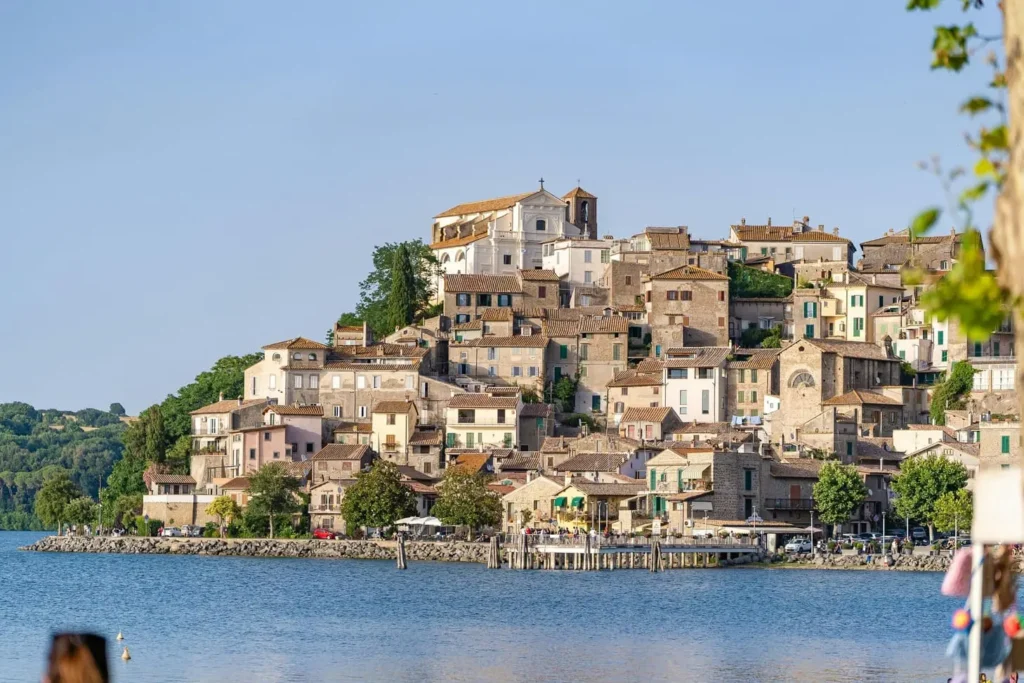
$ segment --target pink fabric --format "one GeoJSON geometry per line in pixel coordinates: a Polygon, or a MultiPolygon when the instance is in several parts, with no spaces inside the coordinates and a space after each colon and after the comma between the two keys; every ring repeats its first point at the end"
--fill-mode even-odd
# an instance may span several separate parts
{"type": "Polygon", "coordinates": [[[941,587],[941,593],[946,596],[961,597],[968,597],[970,589],[971,563],[971,550],[967,547],[958,551],[954,557],[946,574],[941,587]]]}

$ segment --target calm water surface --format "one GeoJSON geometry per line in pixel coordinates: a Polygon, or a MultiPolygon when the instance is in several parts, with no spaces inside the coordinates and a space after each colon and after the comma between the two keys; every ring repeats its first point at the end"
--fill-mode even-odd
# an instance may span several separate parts
{"type": "Polygon", "coordinates": [[[951,669],[943,656],[950,615],[960,602],[938,595],[942,575],[926,573],[754,570],[621,571],[596,573],[487,571],[482,565],[414,563],[402,573],[389,562],[346,560],[288,560],[171,556],[37,554],[16,551],[41,534],[0,531],[0,682],[38,681],[50,633],[56,629],[89,629],[110,637],[112,657],[120,653],[112,637],[123,630],[134,659],[114,665],[116,682],[268,681],[572,681],[945,681],[951,669]]]}

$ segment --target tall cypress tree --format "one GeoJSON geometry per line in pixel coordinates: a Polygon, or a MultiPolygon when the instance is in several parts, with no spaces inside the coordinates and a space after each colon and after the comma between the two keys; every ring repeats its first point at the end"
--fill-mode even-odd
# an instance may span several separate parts
{"type": "Polygon", "coordinates": [[[387,308],[390,325],[389,333],[412,322],[415,316],[417,303],[415,292],[415,275],[411,256],[404,242],[395,250],[392,262],[392,282],[388,298],[387,308]]]}

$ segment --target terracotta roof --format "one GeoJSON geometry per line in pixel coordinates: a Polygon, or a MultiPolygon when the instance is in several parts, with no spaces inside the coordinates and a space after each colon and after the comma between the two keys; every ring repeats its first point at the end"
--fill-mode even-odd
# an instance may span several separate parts
{"type": "Polygon", "coordinates": [[[502,472],[510,470],[535,470],[540,469],[540,459],[537,452],[529,452],[525,453],[516,451],[513,454],[500,460],[500,468],[502,472]]]}
{"type": "Polygon", "coordinates": [[[440,445],[443,441],[443,431],[439,430],[416,430],[407,442],[411,445],[440,445]]]}
{"type": "Polygon", "coordinates": [[[468,245],[480,240],[485,239],[488,235],[487,230],[481,232],[434,242],[429,245],[431,249],[439,249],[459,247],[468,245]]]}
{"type": "Polygon", "coordinates": [[[399,472],[401,478],[417,481],[432,482],[436,481],[436,478],[430,475],[421,472],[412,466],[403,465],[399,465],[395,467],[399,472]]]}
{"type": "Polygon", "coordinates": [[[656,373],[660,373],[664,368],[663,362],[657,359],[650,358],[642,360],[638,363],[636,368],[638,372],[651,374],[656,373]]]}
{"type": "Polygon", "coordinates": [[[345,362],[333,362],[327,363],[324,367],[325,370],[340,370],[374,372],[416,372],[421,362],[418,358],[411,362],[405,363],[367,363],[345,362]]]}
{"type": "Polygon", "coordinates": [[[740,241],[790,241],[793,235],[793,230],[792,226],[748,225],[733,225],[732,228],[740,241]]]}
{"type": "Polygon", "coordinates": [[[616,374],[613,380],[606,385],[610,387],[656,386],[660,386],[662,382],[660,376],[656,376],[648,373],[641,373],[636,370],[626,370],[616,374]]]}
{"type": "Polygon", "coordinates": [[[749,357],[741,360],[728,361],[728,368],[733,369],[747,369],[770,370],[775,364],[781,349],[756,350],[742,349],[736,349],[733,353],[735,357],[739,358],[749,354],[749,357]]]}
{"type": "Polygon", "coordinates": [[[540,451],[544,453],[568,453],[570,444],[576,440],[575,438],[560,436],[558,437],[546,437],[541,446],[540,451]]]}
{"type": "Polygon", "coordinates": [[[294,461],[282,463],[287,474],[292,477],[303,479],[311,473],[312,465],[310,461],[306,460],[307,461],[294,461]]]}
{"type": "Polygon", "coordinates": [[[446,293],[522,293],[522,288],[519,279],[513,275],[450,274],[445,274],[444,279],[444,289],[446,293]]]}
{"type": "Polygon", "coordinates": [[[240,402],[236,399],[225,399],[227,400],[218,401],[190,412],[190,415],[227,413],[238,409],[263,403],[267,403],[267,399],[255,399],[245,400],[240,402]]]}
{"type": "Polygon", "coordinates": [[[694,266],[686,265],[654,275],[650,275],[650,279],[655,280],[708,280],[729,281],[728,276],[722,275],[715,272],[694,266]]]}
{"type": "Polygon", "coordinates": [[[515,409],[519,399],[518,396],[491,396],[487,394],[479,393],[466,393],[464,394],[458,394],[452,397],[448,405],[449,408],[482,408],[515,409]]]}
{"type": "Polygon", "coordinates": [[[358,357],[383,358],[392,356],[405,357],[422,357],[428,353],[427,349],[401,344],[381,342],[366,346],[347,346],[343,345],[332,349],[329,359],[334,360],[339,358],[358,357]]]}
{"type": "Polygon", "coordinates": [[[154,484],[178,484],[195,485],[196,483],[195,479],[189,475],[175,474],[155,474],[151,477],[154,484]]]}
{"type": "Polygon", "coordinates": [[[641,304],[620,304],[613,307],[616,311],[623,313],[628,312],[632,313],[641,312],[641,313],[646,311],[645,305],[641,304]]]}
{"type": "Polygon", "coordinates": [[[487,336],[476,339],[459,342],[451,343],[450,348],[468,347],[497,348],[542,348],[546,347],[548,341],[547,337],[540,335],[514,335],[512,336],[487,336]]]}
{"type": "Polygon", "coordinates": [[[657,228],[647,227],[644,233],[650,243],[652,250],[689,250],[689,237],[686,227],[676,228],[657,228]]]}
{"type": "Polygon", "coordinates": [[[793,344],[809,343],[828,353],[835,353],[839,356],[878,360],[896,360],[888,356],[884,348],[875,344],[866,342],[839,341],[812,339],[803,339],[793,344]]]}
{"type": "Polygon", "coordinates": [[[487,464],[491,458],[490,453],[463,453],[456,456],[455,464],[448,466],[451,468],[457,468],[468,472],[472,474],[476,474],[484,471],[487,464]]]}
{"type": "Polygon", "coordinates": [[[669,357],[665,362],[665,367],[669,369],[681,368],[718,367],[725,363],[731,351],[731,347],[687,347],[678,349],[670,349],[666,352],[669,357]]]}
{"type": "Polygon", "coordinates": [[[453,326],[453,330],[458,331],[471,331],[482,330],[482,319],[477,319],[472,321],[463,323],[457,323],[453,326]]]}
{"type": "Polygon", "coordinates": [[[559,282],[560,278],[553,270],[537,269],[528,270],[524,269],[519,271],[523,280],[528,281],[559,282]]]}
{"type": "Polygon", "coordinates": [[[620,316],[602,317],[588,317],[581,318],[579,326],[580,333],[596,334],[613,333],[626,334],[629,330],[629,321],[625,318],[620,316]]]}
{"type": "Polygon", "coordinates": [[[266,349],[304,349],[326,350],[331,348],[324,344],[302,337],[295,338],[267,345],[261,348],[266,349]]]}
{"type": "Polygon", "coordinates": [[[281,424],[271,425],[261,424],[256,426],[241,427],[241,428],[230,430],[234,432],[269,431],[281,430],[287,428],[287,425],[281,424]]]}
{"type": "Polygon", "coordinates": [[[774,462],[770,463],[770,473],[772,477],[791,478],[798,478],[817,479],[821,468],[826,461],[812,459],[793,459],[774,462]]]}
{"type": "Polygon", "coordinates": [[[405,414],[409,412],[410,408],[414,408],[415,404],[411,401],[379,401],[373,408],[372,412],[376,414],[405,414]]]}
{"type": "Polygon", "coordinates": [[[513,307],[513,310],[516,315],[525,318],[540,318],[542,319],[547,317],[547,311],[545,307],[534,305],[518,305],[513,307]]]}
{"type": "Polygon", "coordinates": [[[980,456],[980,442],[941,441],[925,446],[909,454],[911,456],[917,456],[927,451],[934,450],[941,452],[941,449],[951,448],[959,451],[962,453],[976,457],[980,456]]]}
{"type": "Polygon", "coordinates": [[[505,485],[491,482],[486,485],[487,489],[496,493],[499,495],[503,496],[516,490],[517,487],[510,485],[505,485]]]}
{"type": "Polygon", "coordinates": [[[644,480],[638,480],[634,483],[599,483],[577,479],[572,481],[571,485],[585,494],[589,496],[618,496],[631,497],[646,490],[647,484],[644,480]]]}
{"type": "Polygon", "coordinates": [[[409,489],[414,493],[422,495],[436,495],[437,492],[434,486],[420,481],[412,480],[404,480],[400,483],[405,487],[409,489]]]}
{"type": "MultiPolygon", "coordinates": [[[[620,420],[620,424],[631,422],[649,422],[662,423],[675,416],[674,410],[670,407],[628,407],[620,420]]],[[[676,416],[673,421],[678,422],[678,418],[676,416]]]]}
{"type": "Polygon", "coordinates": [[[819,230],[811,230],[800,233],[794,233],[792,236],[792,241],[797,242],[838,242],[849,243],[851,241],[836,234],[819,230]]]}
{"type": "Polygon", "coordinates": [[[244,490],[249,488],[249,477],[236,477],[220,485],[221,490],[244,490]]]}
{"type": "Polygon", "coordinates": [[[435,216],[435,218],[453,217],[470,214],[483,213],[502,210],[510,208],[520,201],[536,194],[537,190],[525,193],[460,204],[453,207],[435,216]]]}
{"type": "Polygon", "coordinates": [[[324,412],[323,407],[319,405],[301,406],[292,406],[270,405],[262,412],[272,411],[281,416],[323,416],[324,412]]]}
{"type": "Polygon", "coordinates": [[[349,460],[361,460],[369,450],[368,445],[356,444],[328,444],[312,457],[311,460],[318,461],[349,460]]]}
{"type": "MultiPolygon", "coordinates": [[[[883,246],[893,244],[909,244],[909,233],[906,228],[893,234],[870,240],[861,243],[861,246],[883,246]]],[[[955,236],[950,234],[938,236],[925,236],[915,238],[914,244],[937,244],[954,238],[958,242],[962,242],[962,233],[957,233],[955,236]]]]}
{"type": "Polygon", "coordinates": [[[881,405],[902,406],[904,402],[875,392],[856,389],[845,394],[822,401],[821,405],[826,406],[855,405],[881,405]]]}
{"type": "Polygon", "coordinates": [[[617,472],[622,465],[629,459],[630,455],[614,452],[586,452],[576,454],[555,467],[555,471],[568,472],[617,472]]]}
{"type": "Polygon", "coordinates": [[[346,333],[358,333],[360,334],[364,331],[362,326],[335,326],[335,333],[343,332],[346,333]]]}
{"type": "Polygon", "coordinates": [[[571,190],[562,197],[562,199],[582,198],[585,199],[596,199],[596,196],[582,189],[582,188],[578,186],[571,190]]]}
{"type": "Polygon", "coordinates": [[[546,417],[550,416],[552,410],[550,405],[543,403],[525,403],[522,407],[520,413],[522,417],[546,417]]]}
{"type": "Polygon", "coordinates": [[[333,429],[333,433],[372,433],[372,423],[359,423],[345,422],[347,423],[342,423],[333,429]]]}
{"type": "Polygon", "coordinates": [[[480,320],[487,322],[511,322],[514,316],[513,311],[507,307],[500,308],[488,308],[483,310],[481,314],[480,320]]]}
{"type": "Polygon", "coordinates": [[[856,446],[856,453],[858,457],[878,459],[894,459],[898,460],[902,455],[894,450],[892,438],[884,437],[859,437],[856,446]]]}
{"type": "Polygon", "coordinates": [[[674,502],[683,502],[696,499],[713,494],[713,491],[687,491],[668,496],[667,500],[674,502]]]}
{"type": "Polygon", "coordinates": [[[544,334],[550,337],[575,337],[579,329],[579,320],[549,320],[544,321],[544,334]]]}

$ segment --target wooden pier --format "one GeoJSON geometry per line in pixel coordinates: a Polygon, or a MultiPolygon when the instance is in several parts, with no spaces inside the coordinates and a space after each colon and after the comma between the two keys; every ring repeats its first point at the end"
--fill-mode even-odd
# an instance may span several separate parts
{"type": "Polygon", "coordinates": [[[507,567],[511,569],[563,569],[585,571],[633,569],[645,569],[656,572],[668,569],[701,568],[720,566],[741,557],[754,561],[762,556],[763,550],[760,545],[735,539],[663,538],[650,539],[644,538],[594,537],[587,535],[575,537],[538,535],[511,535],[502,543],[507,567]]]}

